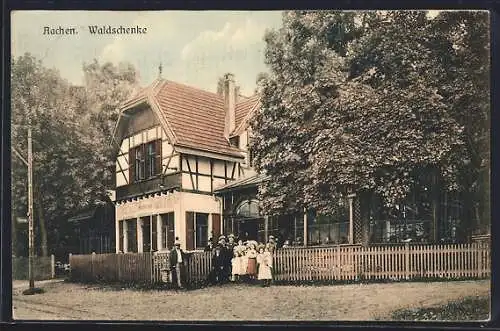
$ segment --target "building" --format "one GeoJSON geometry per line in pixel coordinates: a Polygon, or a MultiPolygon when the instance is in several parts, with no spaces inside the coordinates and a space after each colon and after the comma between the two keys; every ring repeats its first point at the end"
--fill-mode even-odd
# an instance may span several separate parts
{"type": "Polygon", "coordinates": [[[188,250],[203,249],[210,237],[220,235],[222,226],[222,200],[213,194],[215,189],[243,176],[252,174],[247,146],[249,133],[246,128],[249,116],[259,103],[259,96],[245,97],[239,95],[233,75],[226,74],[222,95],[209,92],[160,78],[123,104],[114,134],[114,144],[117,150],[115,203],[116,225],[116,252],[141,252],[171,249],[176,236],[180,239],[182,248],[188,250]]]}
{"type": "Polygon", "coordinates": [[[123,105],[114,133],[114,143],[117,149],[116,172],[116,252],[139,252],[167,250],[172,247],[175,237],[179,238],[183,249],[190,250],[204,249],[210,237],[217,237],[222,233],[234,233],[240,238],[264,241],[272,234],[282,241],[288,240],[300,245],[395,243],[410,239],[417,242],[451,242],[464,241],[470,233],[463,231],[463,200],[459,195],[442,192],[428,173],[423,173],[420,183],[398,208],[386,209],[376,195],[366,199],[360,194],[346,194],[345,198],[337,202],[341,207],[336,215],[324,216],[307,209],[296,214],[270,217],[260,210],[257,197],[258,186],[264,181],[272,179],[253,170],[249,142],[251,138],[250,118],[260,105],[259,96],[246,97],[239,95],[233,75],[227,74],[224,78],[222,94],[213,93],[159,78],[123,105]]]}
{"type": "Polygon", "coordinates": [[[80,210],[79,212],[69,218],[68,221],[73,231],[71,237],[63,247],[65,251],[60,254],[56,252],[56,256],[66,257],[68,253],[79,254],[90,254],[94,252],[97,254],[107,253],[111,253],[115,251],[115,213],[114,206],[109,200],[108,202],[80,210]]]}

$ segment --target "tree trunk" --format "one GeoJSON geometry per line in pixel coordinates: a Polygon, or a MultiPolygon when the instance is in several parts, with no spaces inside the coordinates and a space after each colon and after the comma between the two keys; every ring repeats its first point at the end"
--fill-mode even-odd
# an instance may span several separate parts
{"type": "Polygon", "coordinates": [[[39,222],[41,250],[42,257],[46,257],[50,254],[48,254],[47,231],[45,219],[42,207],[42,204],[40,192],[39,188],[37,186],[37,188],[34,193],[35,193],[35,208],[37,209],[39,217],[39,222]]]}
{"type": "Polygon", "coordinates": [[[436,168],[432,170],[431,203],[432,217],[432,221],[429,238],[432,243],[439,243],[439,229],[440,207],[440,201],[441,187],[442,189],[441,182],[439,176],[439,172],[436,168]]]}

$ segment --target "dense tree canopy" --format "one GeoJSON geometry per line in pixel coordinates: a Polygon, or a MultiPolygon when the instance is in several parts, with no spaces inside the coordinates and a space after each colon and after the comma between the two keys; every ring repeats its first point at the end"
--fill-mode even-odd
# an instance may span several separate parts
{"type": "MultiPolygon", "coordinates": [[[[31,120],[33,144],[34,217],[38,232],[36,237],[42,255],[46,255],[56,236],[50,235],[64,230],[67,216],[81,208],[92,206],[106,199],[106,189],[110,189],[109,155],[110,134],[117,117],[117,105],[129,96],[131,90],[123,87],[136,82],[134,69],[128,66],[122,71],[110,64],[100,66],[96,63],[85,67],[86,85],[82,87],[73,86],[61,78],[57,71],[45,68],[42,63],[30,55],[26,54],[13,60],[11,73],[12,109],[12,145],[23,157],[27,156],[27,123],[31,120]]],[[[27,210],[27,168],[13,150],[12,157],[12,184],[13,228],[19,230],[19,241],[22,237],[23,231],[15,221],[17,217],[25,217],[27,210]]],[[[22,254],[24,245],[14,247],[18,254],[22,254]]]]}
{"type": "Polygon", "coordinates": [[[267,34],[266,61],[272,73],[262,84],[263,108],[253,119],[256,168],[273,176],[273,181],[264,184],[260,193],[266,212],[292,211],[305,207],[313,207],[322,213],[334,213],[336,206],[334,202],[348,191],[380,193],[387,205],[397,204],[409,193],[423,171],[433,173],[447,190],[467,190],[478,184],[481,169],[488,169],[489,147],[486,142],[489,122],[488,53],[488,14],[468,12],[442,13],[430,20],[424,12],[351,12],[286,12],[283,17],[283,27],[267,34]],[[475,174],[475,184],[464,180],[475,174]]]}

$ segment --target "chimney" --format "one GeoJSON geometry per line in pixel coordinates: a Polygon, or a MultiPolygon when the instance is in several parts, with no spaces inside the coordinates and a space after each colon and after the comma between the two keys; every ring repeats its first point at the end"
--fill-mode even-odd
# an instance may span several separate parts
{"type": "Polygon", "coordinates": [[[230,134],[235,128],[235,115],[236,93],[236,89],[235,84],[234,75],[230,73],[224,74],[224,86],[223,91],[225,111],[225,129],[224,133],[226,138],[229,139],[230,134]]]}

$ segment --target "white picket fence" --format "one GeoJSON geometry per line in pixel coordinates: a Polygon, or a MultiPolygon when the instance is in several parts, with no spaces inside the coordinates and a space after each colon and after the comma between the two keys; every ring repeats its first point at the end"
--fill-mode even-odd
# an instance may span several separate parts
{"type": "MultiPolygon", "coordinates": [[[[485,278],[491,275],[491,265],[490,245],[486,243],[474,243],[472,244],[426,245],[405,244],[407,245],[375,246],[365,247],[353,245],[343,245],[323,247],[298,247],[277,249],[274,254],[274,280],[286,282],[319,281],[393,280],[441,278],[453,279],[464,278],[485,278]]],[[[158,283],[168,281],[169,273],[168,252],[156,253],[97,254],[87,255],[72,255],[70,259],[72,279],[90,281],[94,280],[158,283]]],[[[194,252],[189,255],[186,265],[185,274],[188,283],[204,283],[210,274],[212,252],[194,252]]]]}
{"type": "Polygon", "coordinates": [[[307,248],[289,248],[277,250],[274,257],[275,270],[274,274],[275,280],[284,281],[313,281],[373,279],[386,280],[396,280],[420,278],[482,278],[490,276],[490,245],[482,244],[421,245],[413,245],[407,244],[396,246],[373,246],[369,247],[355,246],[342,246],[307,248]]]}

